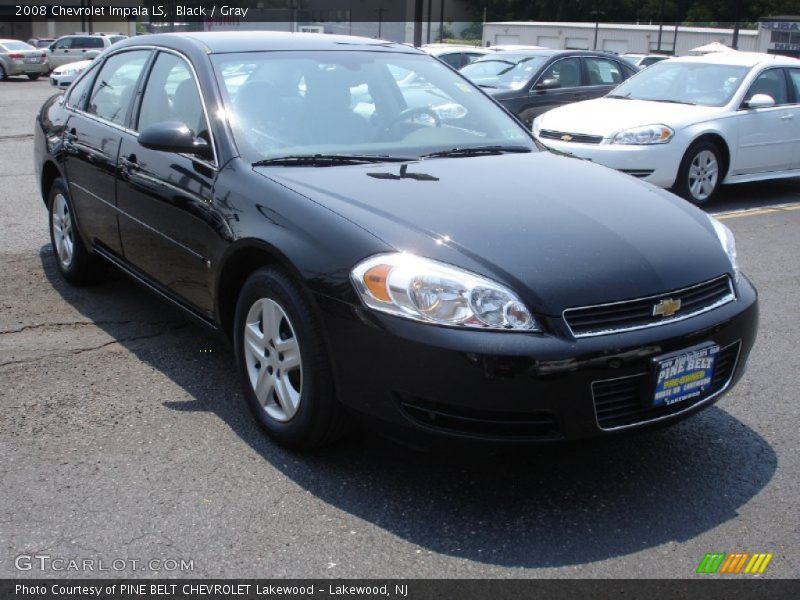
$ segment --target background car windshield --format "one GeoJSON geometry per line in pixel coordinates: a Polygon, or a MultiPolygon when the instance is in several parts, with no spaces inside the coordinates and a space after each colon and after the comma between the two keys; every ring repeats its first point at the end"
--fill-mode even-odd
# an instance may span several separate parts
{"type": "Polygon", "coordinates": [[[628,80],[613,90],[612,95],[642,100],[666,101],[711,106],[722,106],[728,103],[749,70],[748,67],[705,63],[688,63],[663,61],[657,63],[628,80]]]}
{"type": "Polygon", "coordinates": [[[239,151],[251,161],[290,155],[329,154],[356,154],[414,156],[447,149],[492,145],[522,146],[535,150],[536,146],[524,128],[460,76],[434,58],[412,54],[347,51],[329,52],[298,51],[214,55],[213,60],[224,91],[226,107],[239,151]]]}
{"type": "Polygon", "coordinates": [[[8,51],[24,51],[35,50],[34,47],[26,43],[18,41],[9,41],[2,44],[8,51]]]}
{"type": "Polygon", "coordinates": [[[524,86],[534,75],[545,61],[547,57],[535,56],[534,57],[526,58],[519,62],[513,67],[502,72],[498,76],[494,85],[499,88],[518,89],[524,86]]]}

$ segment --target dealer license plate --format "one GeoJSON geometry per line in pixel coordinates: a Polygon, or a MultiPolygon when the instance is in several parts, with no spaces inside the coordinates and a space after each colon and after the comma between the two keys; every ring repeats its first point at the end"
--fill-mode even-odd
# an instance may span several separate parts
{"type": "Polygon", "coordinates": [[[27,57],[29,58],[25,58],[24,61],[26,63],[39,63],[40,61],[40,57],[27,57]]]}
{"type": "Polygon", "coordinates": [[[720,347],[712,343],[690,348],[668,356],[654,359],[655,367],[655,387],[653,399],[653,406],[667,406],[701,397],[707,393],[710,388],[716,359],[719,353],[720,347]]]}

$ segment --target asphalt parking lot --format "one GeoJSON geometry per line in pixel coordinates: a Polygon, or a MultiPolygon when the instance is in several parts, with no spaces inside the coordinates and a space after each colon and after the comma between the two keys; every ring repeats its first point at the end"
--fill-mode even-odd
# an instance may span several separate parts
{"type": "MultiPolygon", "coordinates": [[[[745,379],[715,406],[671,428],[637,436],[590,443],[478,452],[422,453],[364,434],[318,454],[296,455],[282,450],[262,435],[243,405],[230,349],[216,337],[120,275],[92,288],[71,288],[58,277],[32,163],[32,129],[35,112],[52,90],[47,82],[18,79],[0,83],[0,465],[0,577],[97,576],[118,572],[17,570],[14,558],[25,555],[101,560],[140,560],[135,573],[142,576],[245,577],[658,577],[693,577],[705,552],[772,552],[774,558],[762,578],[799,576],[800,504],[798,409],[800,254],[800,179],[728,188],[714,208],[736,234],[741,265],[761,293],[761,328],[745,379]],[[165,571],[166,560],[191,561],[191,571],[165,571]],[[141,569],[150,559],[161,559],[162,570],[141,569]]],[[[120,573],[133,572],[130,561],[120,573]]]]}

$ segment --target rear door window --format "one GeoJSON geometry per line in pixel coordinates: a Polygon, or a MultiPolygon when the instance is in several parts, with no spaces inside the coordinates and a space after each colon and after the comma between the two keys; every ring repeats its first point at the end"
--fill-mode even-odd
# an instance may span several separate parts
{"type": "Polygon", "coordinates": [[[110,57],[105,61],[94,83],[85,112],[119,125],[124,125],[126,121],[128,108],[137,88],[139,78],[150,53],[146,50],[123,52],[110,57]]]}

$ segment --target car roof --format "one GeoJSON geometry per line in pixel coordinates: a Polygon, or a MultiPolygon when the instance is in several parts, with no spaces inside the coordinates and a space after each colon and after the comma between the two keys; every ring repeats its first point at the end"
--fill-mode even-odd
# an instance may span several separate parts
{"type": "Polygon", "coordinates": [[[451,52],[456,53],[471,52],[484,55],[490,53],[490,51],[480,46],[461,45],[449,44],[430,44],[419,47],[424,51],[435,56],[451,52]]]}
{"type": "Polygon", "coordinates": [[[762,53],[732,51],[726,52],[711,53],[699,56],[689,56],[668,59],[672,62],[701,63],[752,67],[761,64],[772,64],[781,65],[800,66],[800,60],[793,58],[784,56],[762,53]]]}
{"type": "Polygon", "coordinates": [[[129,38],[114,45],[115,48],[146,44],[159,45],[178,49],[192,46],[209,54],[272,51],[303,50],[357,50],[380,51],[426,54],[422,51],[409,45],[363,37],[297,32],[252,31],[238,32],[195,32],[152,34],[129,38]]]}

